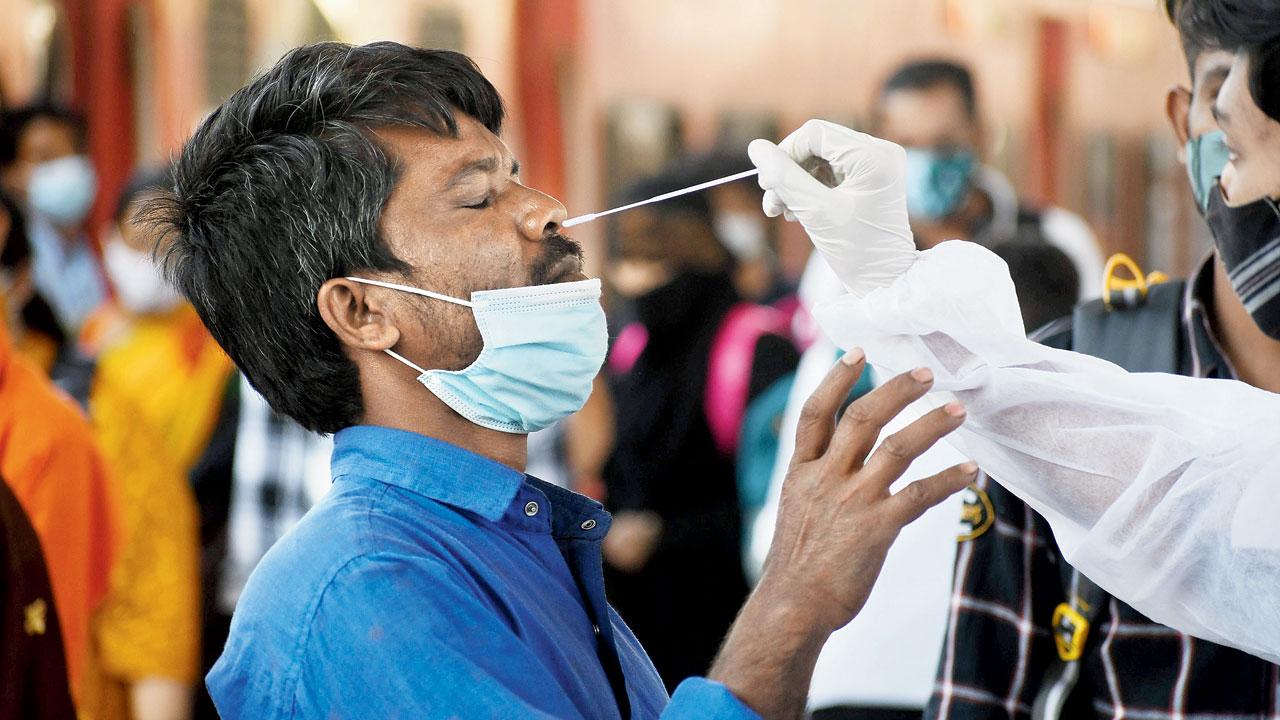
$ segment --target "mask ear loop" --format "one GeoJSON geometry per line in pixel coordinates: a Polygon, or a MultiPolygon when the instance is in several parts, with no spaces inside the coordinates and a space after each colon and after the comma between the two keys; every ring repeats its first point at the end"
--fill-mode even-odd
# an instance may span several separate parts
{"type": "Polygon", "coordinates": [[[359,283],[416,294],[466,307],[474,307],[472,302],[446,295],[410,286],[349,276],[344,279],[359,283]]]}
{"type": "Polygon", "coordinates": [[[427,371],[410,360],[390,349],[385,349],[384,352],[400,362],[418,371],[419,375],[425,375],[427,371]]]}
{"type": "MultiPolygon", "coordinates": [[[[345,279],[358,283],[407,292],[467,307],[473,307],[473,303],[442,294],[409,286],[355,277],[347,276],[345,279]]],[[[417,371],[421,375],[425,375],[427,370],[401,355],[388,348],[383,351],[395,359],[417,371]]]]}

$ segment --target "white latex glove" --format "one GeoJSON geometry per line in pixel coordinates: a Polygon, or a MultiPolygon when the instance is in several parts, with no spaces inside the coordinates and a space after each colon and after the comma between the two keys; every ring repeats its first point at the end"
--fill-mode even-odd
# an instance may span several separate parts
{"type": "Polygon", "coordinates": [[[826,121],[810,120],[777,145],[762,139],[753,140],[748,149],[751,161],[759,170],[759,184],[765,191],[764,212],[772,218],[782,214],[789,220],[799,221],[841,281],[852,294],[861,297],[878,288],[888,286],[911,266],[917,254],[908,221],[905,194],[905,152],[900,146],[826,121]],[[799,165],[814,158],[825,160],[834,171],[837,187],[826,187],[799,165]]]}

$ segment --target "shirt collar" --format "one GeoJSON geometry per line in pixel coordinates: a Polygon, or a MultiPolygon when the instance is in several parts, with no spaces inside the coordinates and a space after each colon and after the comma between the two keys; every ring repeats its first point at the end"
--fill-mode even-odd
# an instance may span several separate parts
{"type": "Polygon", "coordinates": [[[331,476],[336,480],[345,475],[366,477],[402,488],[449,506],[474,513],[492,522],[504,521],[524,530],[550,532],[556,538],[601,541],[610,526],[610,517],[601,504],[589,498],[530,476],[498,462],[437,439],[406,431],[376,426],[352,426],[335,434],[331,476]]]}
{"type": "Polygon", "coordinates": [[[359,475],[397,486],[453,507],[472,512],[490,521],[501,519],[524,484],[525,474],[498,462],[445,442],[412,432],[376,426],[353,426],[337,432],[332,460],[332,474],[335,480],[345,475],[359,475]]]}
{"type": "Polygon", "coordinates": [[[1211,252],[1186,283],[1184,302],[1183,327],[1190,347],[1192,364],[1191,374],[1196,377],[1233,379],[1238,376],[1214,334],[1208,315],[1208,308],[1212,307],[1215,275],[1215,255],[1211,252]]]}
{"type": "Polygon", "coordinates": [[[528,488],[538,490],[547,500],[551,507],[551,533],[558,538],[594,540],[602,540],[611,523],[611,517],[599,502],[582,495],[528,475],[528,488]]]}

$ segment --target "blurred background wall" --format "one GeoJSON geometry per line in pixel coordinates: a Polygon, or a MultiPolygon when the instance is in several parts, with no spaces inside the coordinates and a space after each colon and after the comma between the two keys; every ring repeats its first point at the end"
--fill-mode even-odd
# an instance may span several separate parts
{"type": "MultiPolygon", "coordinates": [[[[293,45],[326,38],[358,43],[381,39],[462,50],[473,57],[511,104],[506,139],[525,161],[527,182],[560,196],[573,214],[604,208],[611,189],[680,151],[722,144],[739,149],[754,135],[782,136],[811,116],[857,125],[866,121],[878,84],[897,62],[922,55],[961,59],[975,69],[988,137],[988,161],[1007,172],[1026,197],[1078,211],[1090,221],[1107,251],[1125,250],[1151,266],[1184,273],[1207,248],[1163,116],[1164,92],[1188,74],[1177,41],[1155,0],[306,0],[0,0],[0,100],[6,108],[48,96],[83,110],[90,119],[90,145],[104,182],[104,210],[135,163],[168,157],[215,104],[293,45]]],[[[785,271],[798,275],[808,246],[793,227],[783,234],[779,250],[785,271]]],[[[597,244],[598,229],[584,225],[577,237],[597,244]]]]}

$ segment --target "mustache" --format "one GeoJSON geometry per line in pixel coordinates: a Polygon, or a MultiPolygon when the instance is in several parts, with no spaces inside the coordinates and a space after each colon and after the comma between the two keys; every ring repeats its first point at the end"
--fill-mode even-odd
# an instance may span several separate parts
{"type": "Polygon", "coordinates": [[[581,245],[575,241],[559,233],[554,233],[544,236],[542,241],[543,252],[533,264],[530,270],[531,284],[536,285],[548,284],[558,279],[559,276],[565,274],[560,266],[566,258],[572,258],[577,261],[575,270],[580,271],[583,258],[583,251],[581,245]]]}

